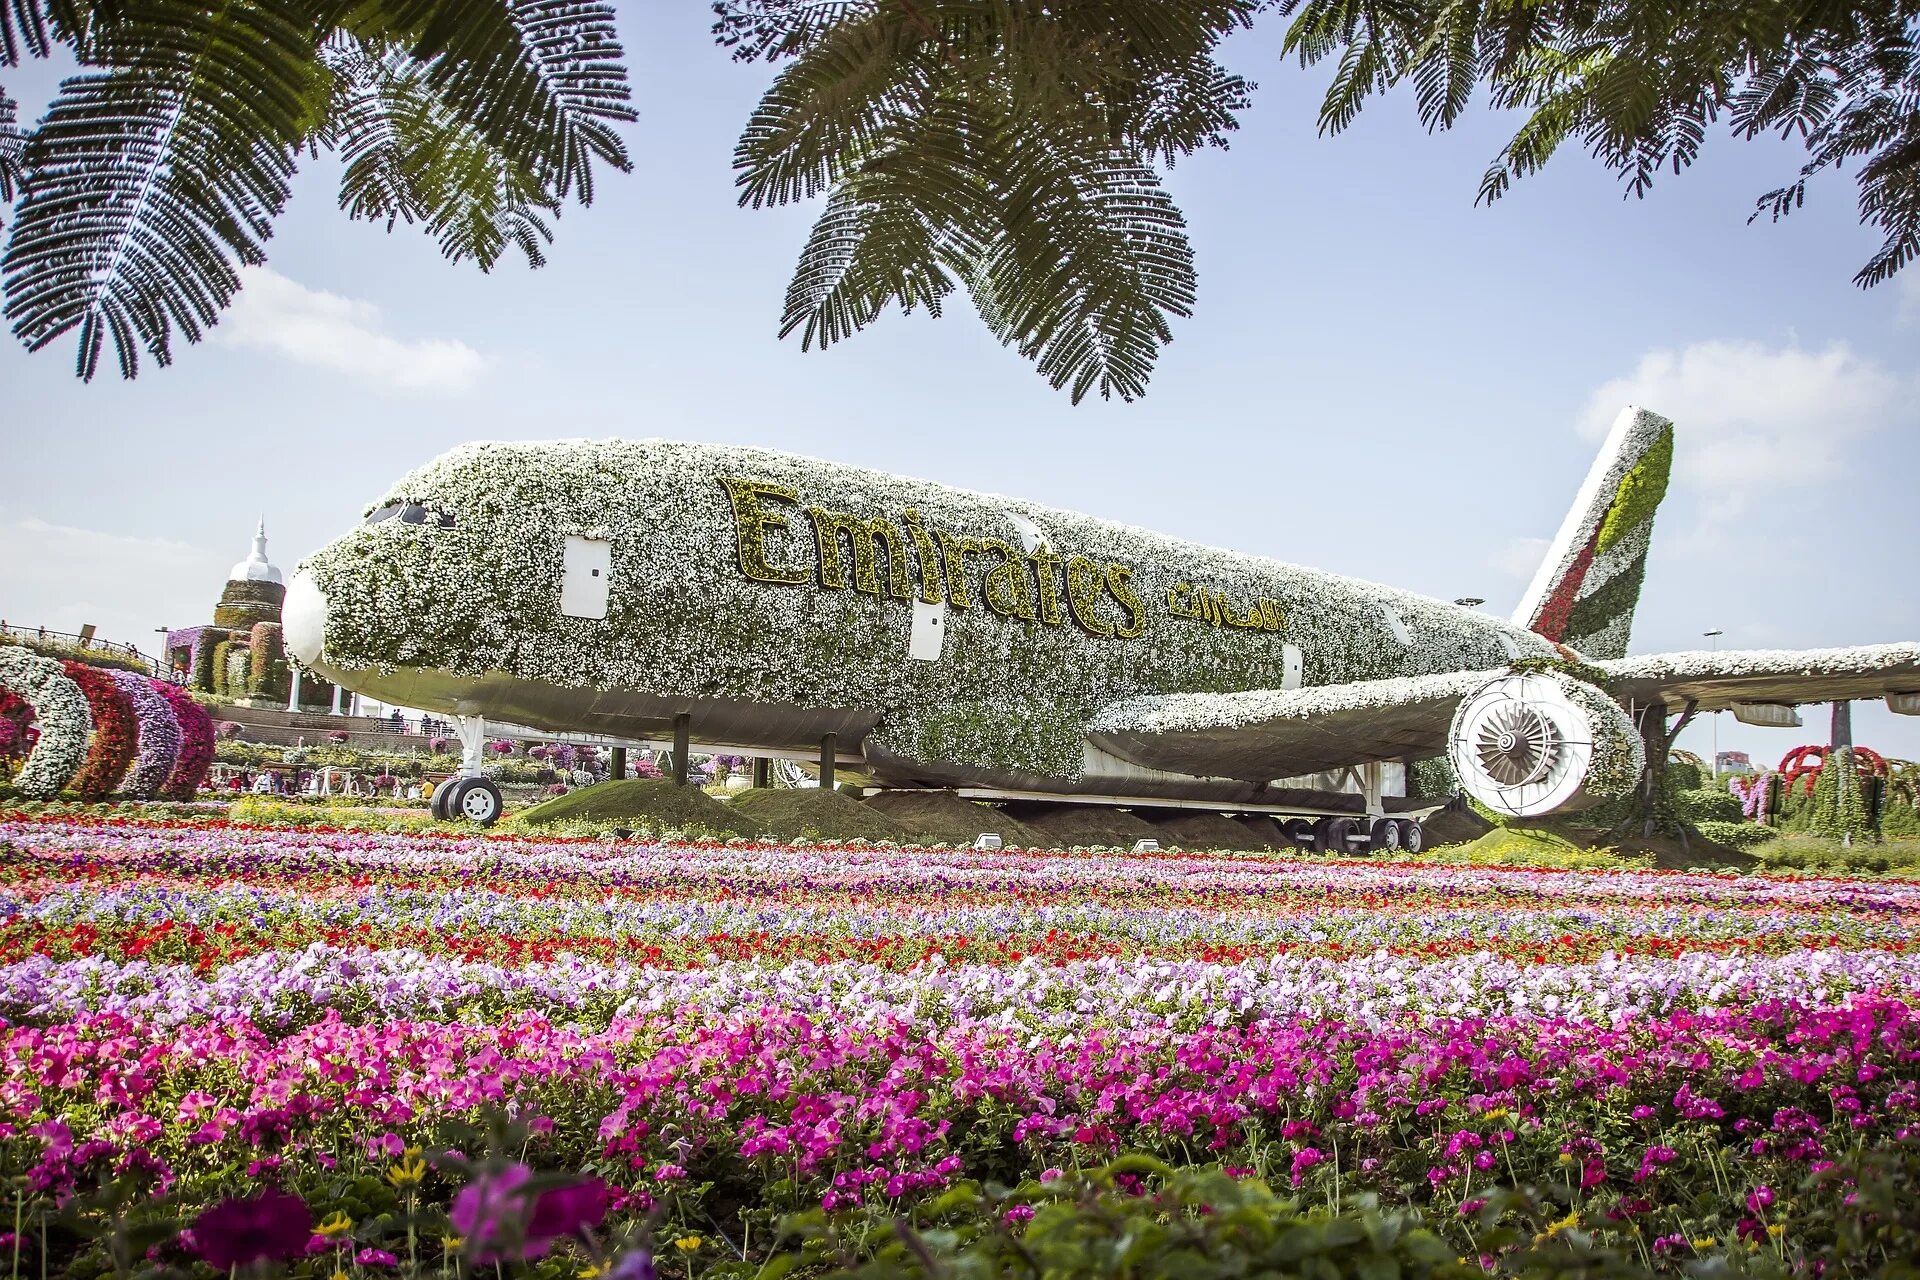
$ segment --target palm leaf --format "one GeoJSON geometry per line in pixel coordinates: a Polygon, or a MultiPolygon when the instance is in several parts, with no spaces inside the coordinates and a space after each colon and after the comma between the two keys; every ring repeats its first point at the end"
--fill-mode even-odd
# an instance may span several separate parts
{"type": "Polygon", "coordinates": [[[459,120],[433,88],[424,67],[401,54],[376,57],[357,48],[331,50],[328,60],[340,81],[325,137],[343,156],[340,206],[355,220],[423,222],[450,261],[474,259],[483,270],[490,269],[508,245],[517,245],[534,268],[545,264],[544,247],[553,238],[545,218],[558,212],[559,201],[541,187],[534,174],[497,151],[481,132],[459,120]]]}
{"type": "Polygon", "coordinates": [[[402,47],[427,68],[427,83],[453,116],[479,132],[493,149],[533,174],[541,188],[560,200],[576,193],[583,204],[591,202],[594,161],[628,172],[632,165],[613,125],[635,119],[610,5],[591,0],[384,0],[352,9],[345,28],[370,45],[402,47]]]}
{"type": "Polygon", "coordinates": [[[17,124],[17,103],[7,95],[4,87],[0,87],[0,199],[10,203],[15,197],[21,180],[20,161],[25,139],[17,124]]]}
{"type": "Polygon", "coordinates": [[[31,351],[78,329],[78,374],[91,379],[109,337],[124,377],[136,373],[142,347],[159,365],[169,363],[174,330],[195,341],[239,288],[234,264],[264,261],[262,245],[286,199],[296,151],[306,127],[315,62],[310,11],[291,0],[235,0],[215,12],[177,0],[129,0],[89,35],[87,53],[105,66],[69,78],[24,149],[25,190],[3,261],[8,321],[31,351]]]}

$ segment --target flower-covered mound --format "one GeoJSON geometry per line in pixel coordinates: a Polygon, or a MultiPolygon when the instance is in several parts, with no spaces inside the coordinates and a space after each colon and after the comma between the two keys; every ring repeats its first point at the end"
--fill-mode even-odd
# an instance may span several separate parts
{"type": "Polygon", "coordinates": [[[1270,857],[937,851],[761,845],[680,846],[445,835],[386,835],[0,815],[0,1155],[22,1184],[24,1258],[50,1245],[53,1268],[106,1269],[108,1241],[61,1225],[130,1193],[174,1216],[155,1259],[208,1274],[236,1240],[311,1239],[262,1258],[313,1275],[521,1266],[559,1277],[622,1264],[593,1250],[645,1223],[664,1273],[755,1275],[790,1213],[893,1217],[950,1210],[949,1188],[1033,1182],[1141,1152],[1176,1166],[1216,1165],[1306,1203],[1347,1203],[1363,1192],[1419,1213],[1455,1254],[1499,1271],[1511,1258],[1488,1223],[1519,1189],[1552,1211],[1542,1239],[1578,1238],[1656,1273],[1725,1255],[1745,1270],[1874,1275],[1877,1263],[1836,1246],[1835,1223],[1861,1221],[1856,1171],[1920,1135],[1920,883],[1287,861],[1270,857]]]}

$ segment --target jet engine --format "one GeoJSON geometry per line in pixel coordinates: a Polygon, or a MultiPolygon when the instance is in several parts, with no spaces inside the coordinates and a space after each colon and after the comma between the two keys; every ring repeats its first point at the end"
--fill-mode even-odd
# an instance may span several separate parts
{"type": "Polygon", "coordinates": [[[1600,689],[1560,672],[1511,672],[1491,680],[1460,703],[1449,734],[1449,759],[1467,793],[1488,808],[1509,816],[1526,818],[1584,809],[1628,793],[1640,779],[1645,760],[1643,743],[1625,711],[1600,689]]]}

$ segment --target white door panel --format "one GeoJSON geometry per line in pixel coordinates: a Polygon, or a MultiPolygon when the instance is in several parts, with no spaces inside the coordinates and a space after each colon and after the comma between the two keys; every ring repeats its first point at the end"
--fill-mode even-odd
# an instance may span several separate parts
{"type": "Polygon", "coordinates": [[[591,619],[605,619],[608,609],[611,563],[611,545],[607,541],[568,536],[565,544],[561,598],[561,611],[569,616],[591,619]]]}

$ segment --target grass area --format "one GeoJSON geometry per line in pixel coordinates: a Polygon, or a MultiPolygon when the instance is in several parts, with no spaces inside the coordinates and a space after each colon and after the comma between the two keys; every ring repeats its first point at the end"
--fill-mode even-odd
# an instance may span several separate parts
{"type": "Polygon", "coordinates": [[[848,841],[858,839],[906,844],[916,840],[908,828],[885,814],[837,791],[814,788],[779,789],[765,788],[737,792],[729,807],[782,840],[848,841]]]}
{"type": "Polygon", "coordinates": [[[1200,811],[1175,811],[1156,816],[1153,822],[1161,844],[1166,847],[1200,851],[1219,850],[1265,852],[1275,847],[1250,828],[1222,814],[1200,811]]]}
{"type": "Polygon", "coordinates": [[[1879,843],[1859,842],[1850,847],[1830,838],[1790,834],[1781,836],[1751,850],[1763,869],[1770,871],[1861,874],[1920,875],[1920,839],[1910,837],[1890,839],[1879,843]]]}
{"type": "Polygon", "coordinates": [[[545,829],[560,824],[591,824],[598,827],[627,827],[653,835],[676,831],[719,838],[754,837],[763,834],[757,823],[694,786],[676,786],[669,778],[610,781],[575,790],[520,812],[514,824],[545,829]]]}
{"type": "Polygon", "coordinates": [[[1421,855],[1419,860],[1461,865],[1516,866],[1568,869],[1645,868],[1653,865],[1651,855],[1624,856],[1610,848],[1588,848],[1565,835],[1544,828],[1497,827],[1470,841],[1436,847],[1421,855]]]}

